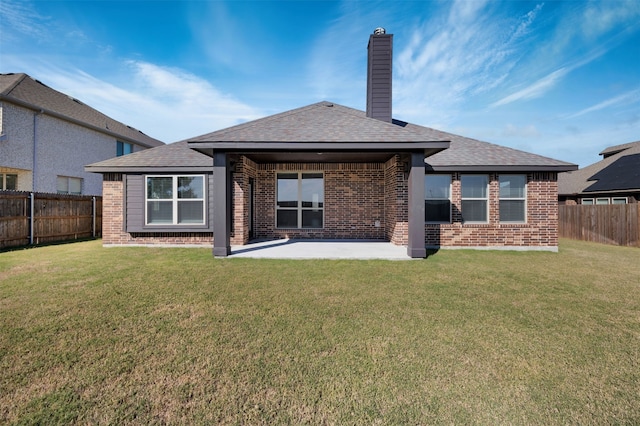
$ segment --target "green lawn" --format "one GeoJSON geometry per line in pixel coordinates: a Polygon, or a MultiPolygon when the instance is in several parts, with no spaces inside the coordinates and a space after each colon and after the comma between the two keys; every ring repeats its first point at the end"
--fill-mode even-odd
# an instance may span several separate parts
{"type": "Polygon", "coordinates": [[[640,424],[640,249],[562,240],[559,253],[442,250],[426,260],[410,261],[281,260],[215,259],[207,249],[103,248],[98,240],[0,253],[0,424],[614,424],[640,424]]]}

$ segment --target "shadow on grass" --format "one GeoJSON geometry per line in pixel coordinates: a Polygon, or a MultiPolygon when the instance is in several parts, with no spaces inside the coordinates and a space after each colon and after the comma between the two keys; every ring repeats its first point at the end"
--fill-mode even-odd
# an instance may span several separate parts
{"type": "Polygon", "coordinates": [[[6,247],[0,248],[0,253],[18,251],[26,250],[43,247],[54,246],[65,245],[82,242],[98,240],[102,237],[88,237],[86,238],[80,238],[71,240],[55,241],[29,245],[25,245],[6,247]]]}

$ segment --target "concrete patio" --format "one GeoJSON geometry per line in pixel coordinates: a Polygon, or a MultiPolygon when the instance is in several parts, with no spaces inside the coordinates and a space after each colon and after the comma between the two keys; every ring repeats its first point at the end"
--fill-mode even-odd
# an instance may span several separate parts
{"type": "Polygon", "coordinates": [[[407,248],[403,246],[397,246],[385,241],[369,240],[315,240],[282,239],[266,241],[254,242],[241,246],[232,246],[229,258],[302,259],[375,259],[398,260],[413,260],[407,254],[407,248]]]}

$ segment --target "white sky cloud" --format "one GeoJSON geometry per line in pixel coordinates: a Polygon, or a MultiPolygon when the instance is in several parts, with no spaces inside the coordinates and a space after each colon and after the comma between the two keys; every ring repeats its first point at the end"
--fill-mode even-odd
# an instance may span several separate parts
{"type": "Polygon", "coordinates": [[[569,72],[569,68],[562,68],[557,70],[537,81],[527,87],[509,95],[491,104],[490,107],[496,107],[508,104],[516,101],[530,99],[539,97],[554,87],[558,82],[561,79],[569,72]]]}
{"type": "Polygon", "coordinates": [[[122,84],[114,85],[79,70],[51,72],[47,83],[57,90],[75,97],[94,108],[117,120],[135,127],[147,134],[168,143],[196,136],[243,122],[258,118],[263,114],[228,95],[221,92],[207,81],[180,69],[166,68],[140,61],[127,61],[126,65],[131,69],[131,80],[122,84]],[[132,117],[137,118],[134,123],[132,117]]]}
{"type": "Polygon", "coordinates": [[[608,99],[590,107],[584,109],[564,118],[574,118],[597,111],[614,106],[622,104],[626,104],[640,101],[640,88],[639,88],[608,99]]]}

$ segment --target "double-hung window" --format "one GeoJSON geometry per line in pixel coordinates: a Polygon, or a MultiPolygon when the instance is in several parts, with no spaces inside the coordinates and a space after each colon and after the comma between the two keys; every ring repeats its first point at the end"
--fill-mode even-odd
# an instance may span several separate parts
{"type": "Polygon", "coordinates": [[[57,176],[56,186],[58,194],[69,194],[78,195],[82,194],[82,186],[83,180],[80,178],[64,176],[57,176]]]}
{"type": "Polygon", "coordinates": [[[276,228],[323,228],[324,195],[324,181],[322,173],[311,173],[302,172],[298,173],[277,173],[276,228]]]}
{"type": "Polygon", "coordinates": [[[200,175],[191,175],[187,176],[146,176],[146,225],[205,225],[205,187],[204,176],[200,175]]]}
{"type": "Polygon", "coordinates": [[[488,175],[461,175],[461,208],[462,218],[464,222],[481,223],[488,223],[488,184],[489,182],[488,175]]]}
{"type": "Polygon", "coordinates": [[[429,174],[425,176],[425,221],[435,223],[449,223],[451,220],[451,204],[450,197],[451,175],[435,175],[429,174]]]}
{"type": "Polygon", "coordinates": [[[526,175],[499,175],[499,213],[501,222],[522,223],[526,221],[526,175]]]}

